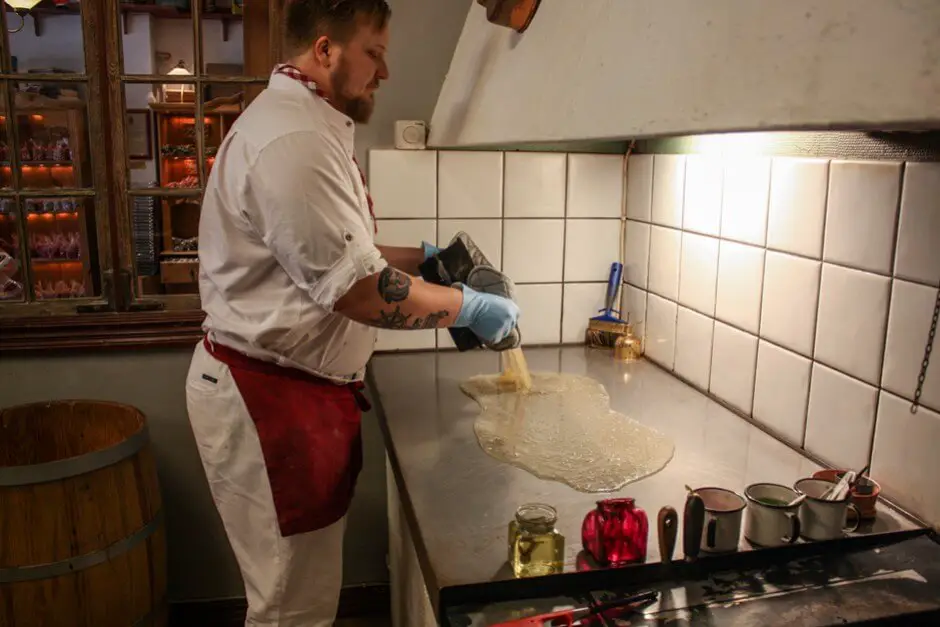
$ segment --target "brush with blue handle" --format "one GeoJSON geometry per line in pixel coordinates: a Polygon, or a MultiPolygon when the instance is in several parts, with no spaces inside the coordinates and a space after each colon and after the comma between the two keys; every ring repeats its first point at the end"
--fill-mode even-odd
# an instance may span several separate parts
{"type": "Polygon", "coordinates": [[[628,333],[628,324],[618,316],[620,312],[615,308],[615,304],[622,278],[623,266],[620,262],[613,262],[611,268],[608,283],[604,309],[598,310],[601,314],[590,319],[585,338],[586,344],[593,347],[607,347],[611,348],[615,346],[617,338],[628,333]]]}

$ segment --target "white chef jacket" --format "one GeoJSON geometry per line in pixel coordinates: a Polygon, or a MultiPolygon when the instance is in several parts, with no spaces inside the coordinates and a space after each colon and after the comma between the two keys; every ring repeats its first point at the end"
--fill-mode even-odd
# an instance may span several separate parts
{"type": "Polygon", "coordinates": [[[338,381],[361,380],[375,344],[376,330],[332,311],[335,304],[356,281],[380,271],[387,265],[374,243],[374,227],[362,178],[354,159],[354,123],[298,81],[273,73],[269,85],[240,116],[220,146],[205,191],[199,227],[199,287],[209,339],[255,357],[338,381]]]}

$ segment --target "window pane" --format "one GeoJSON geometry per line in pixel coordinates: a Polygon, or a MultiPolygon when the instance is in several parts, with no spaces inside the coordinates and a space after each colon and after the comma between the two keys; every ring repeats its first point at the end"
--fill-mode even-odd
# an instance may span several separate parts
{"type": "MultiPolygon", "coordinates": [[[[63,72],[84,73],[85,67],[82,32],[81,3],[71,3],[63,7],[54,7],[52,2],[44,2],[32,10],[33,15],[26,17],[22,29],[9,35],[11,63],[14,72],[25,73],[35,72],[46,73],[63,72]]],[[[12,12],[7,12],[8,29],[15,30],[20,26],[20,17],[12,12]]]]}
{"type": "Polygon", "coordinates": [[[9,302],[24,301],[26,292],[21,258],[19,226],[17,220],[14,201],[8,198],[1,198],[0,203],[0,302],[9,302]],[[4,253],[14,261],[5,260],[3,253],[4,253]]]}
{"type": "Polygon", "coordinates": [[[123,69],[125,74],[167,74],[182,61],[191,74],[194,70],[193,23],[189,10],[190,0],[159,0],[158,4],[121,2],[121,30],[123,57],[123,69]]]}
{"type": "MultiPolygon", "coordinates": [[[[213,76],[241,76],[245,74],[245,30],[243,26],[244,1],[233,4],[230,0],[206,0],[202,14],[202,46],[203,74],[213,76]]],[[[256,3],[260,0],[248,0],[256,3]]]]}
{"type": "Polygon", "coordinates": [[[4,186],[11,186],[11,150],[17,149],[21,167],[21,188],[74,188],[91,187],[92,181],[88,146],[86,86],[82,84],[43,83],[36,92],[14,91],[15,105],[15,120],[18,144],[17,148],[9,147],[0,167],[0,175],[4,186]]]}
{"type": "Polygon", "coordinates": [[[50,197],[46,198],[28,198],[24,200],[27,219],[26,227],[30,266],[35,298],[41,300],[87,297],[98,295],[97,251],[94,224],[93,203],[90,198],[50,197]]]}

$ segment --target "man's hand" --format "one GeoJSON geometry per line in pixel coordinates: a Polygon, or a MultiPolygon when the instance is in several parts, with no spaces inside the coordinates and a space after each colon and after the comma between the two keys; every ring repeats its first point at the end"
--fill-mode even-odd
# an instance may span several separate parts
{"type": "Polygon", "coordinates": [[[469,327],[474,334],[486,343],[497,344],[507,337],[516,326],[520,312],[518,306],[510,299],[496,295],[478,292],[466,286],[462,286],[463,296],[463,305],[453,327],[469,327]]]}

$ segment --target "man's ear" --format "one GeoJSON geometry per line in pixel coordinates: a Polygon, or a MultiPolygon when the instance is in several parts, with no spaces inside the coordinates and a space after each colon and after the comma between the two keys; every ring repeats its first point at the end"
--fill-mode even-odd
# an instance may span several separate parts
{"type": "Polygon", "coordinates": [[[322,36],[314,42],[313,52],[320,65],[326,68],[330,67],[332,63],[333,46],[331,40],[326,36],[322,36]]]}

